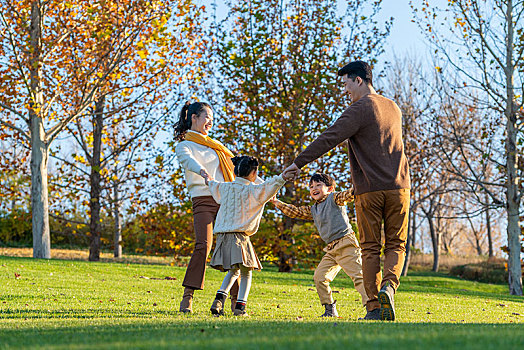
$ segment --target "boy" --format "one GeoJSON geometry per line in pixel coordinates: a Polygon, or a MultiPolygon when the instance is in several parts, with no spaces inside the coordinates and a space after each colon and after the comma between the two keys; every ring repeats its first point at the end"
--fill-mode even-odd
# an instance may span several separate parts
{"type": "Polygon", "coordinates": [[[320,317],[339,317],[329,284],[342,268],[353,281],[355,288],[362,296],[362,304],[366,305],[368,299],[363,284],[361,251],[354,233],[350,225],[346,209],[344,203],[353,201],[353,189],[335,193],[335,181],[329,175],[317,173],[311,177],[309,186],[311,197],[317,202],[311,206],[303,206],[299,207],[281,202],[277,199],[272,200],[273,204],[288,217],[306,220],[313,220],[322,239],[328,245],[323,249],[326,253],[317,267],[314,274],[314,280],[321,304],[325,306],[325,313],[320,317]]]}

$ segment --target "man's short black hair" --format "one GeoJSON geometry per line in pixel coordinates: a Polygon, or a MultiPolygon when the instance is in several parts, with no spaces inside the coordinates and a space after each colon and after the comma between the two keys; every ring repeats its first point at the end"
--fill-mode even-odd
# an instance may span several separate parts
{"type": "Polygon", "coordinates": [[[370,85],[373,85],[372,82],[373,77],[371,68],[369,64],[363,61],[358,61],[354,61],[348,64],[342,68],[338,71],[338,75],[341,76],[348,75],[348,78],[352,78],[353,80],[358,76],[365,82],[370,85]]]}
{"type": "Polygon", "coordinates": [[[326,174],[320,173],[315,173],[310,179],[310,185],[314,182],[320,182],[324,183],[327,187],[331,187],[331,186],[335,187],[337,185],[336,184],[333,178],[330,176],[326,174]]]}

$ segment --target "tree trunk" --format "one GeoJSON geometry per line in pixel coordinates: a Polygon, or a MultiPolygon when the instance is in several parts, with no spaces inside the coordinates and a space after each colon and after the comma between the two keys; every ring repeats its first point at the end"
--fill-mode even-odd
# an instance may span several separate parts
{"type": "Polygon", "coordinates": [[[113,187],[114,193],[114,219],[115,225],[114,230],[115,228],[114,237],[114,258],[122,258],[121,233],[120,210],[119,195],[118,188],[118,184],[119,183],[115,182],[113,187]]]}
{"type": "Polygon", "coordinates": [[[43,140],[44,136],[42,120],[38,118],[31,118],[31,144],[31,193],[32,215],[33,253],[33,258],[50,258],[50,241],[49,220],[48,211],[49,207],[48,202],[47,163],[48,159],[47,146],[43,140]]]}
{"type": "Polygon", "coordinates": [[[93,122],[93,151],[92,158],[90,163],[91,167],[90,182],[91,189],[90,194],[90,248],[89,261],[99,261],[100,257],[100,245],[101,227],[100,210],[101,178],[100,173],[103,121],[103,117],[105,101],[105,97],[103,96],[96,101],[93,122]]]}
{"type": "Polygon", "coordinates": [[[479,231],[475,231],[473,228],[474,237],[475,235],[475,240],[476,248],[478,256],[482,256],[482,252],[481,241],[482,237],[481,236],[481,232],[479,231]]]}
{"type": "MultiPolygon", "coordinates": [[[[291,272],[293,269],[293,255],[281,250],[279,253],[279,272],[291,272]]],[[[295,220],[284,215],[284,232],[290,232],[294,226],[295,220]]],[[[280,239],[289,242],[292,246],[295,242],[293,236],[287,233],[284,233],[279,237],[280,239]]],[[[294,190],[291,188],[291,184],[285,187],[286,194],[285,192],[286,197],[290,198],[294,198],[294,190]]]]}
{"type": "Polygon", "coordinates": [[[439,266],[440,244],[439,239],[439,235],[435,230],[433,219],[434,218],[430,215],[426,215],[428,221],[432,243],[433,251],[433,264],[432,271],[434,272],[438,272],[439,266]]]}
{"type": "Polygon", "coordinates": [[[415,232],[415,217],[414,213],[415,209],[414,207],[411,207],[409,214],[408,223],[408,230],[406,246],[406,253],[405,260],[403,268],[401,275],[403,276],[407,276],[408,271],[411,257],[411,249],[413,238],[413,236],[415,232]]]}
{"type": "Polygon", "coordinates": [[[494,256],[493,251],[493,245],[491,227],[491,222],[490,217],[489,208],[486,208],[486,213],[485,211],[486,219],[487,238],[488,240],[488,257],[490,257],[490,258],[494,256]]]}
{"type": "Polygon", "coordinates": [[[518,168],[518,156],[516,144],[517,135],[516,114],[516,110],[514,102],[514,72],[515,68],[513,60],[514,33],[513,20],[513,4],[512,0],[507,0],[506,21],[507,28],[506,43],[506,65],[505,69],[506,85],[506,104],[505,115],[507,119],[506,130],[506,153],[507,187],[507,214],[508,224],[507,228],[508,244],[508,274],[509,290],[511,295],[522,295],[522,270],[520,258],[521,254],[520,238],[521,232],[519,225],[519,210],[520,202],[518,168]]]}
{"type": "Polygon", "coordinates": [[[412,235],[411,242],[411,247],[415,249],[416,247],[416,211],[413,211],[412,226],[412,232],[411,237],[412,235]]]}
{"type": "Polygon", "coordinates": [[[48,147],[42,118],[40,108],[43,102],[43,97],[41,85],[41,39],[42,15],[39,1],[34,1],[31,5],[30,44],[31,50],[30,65],[30,79],[31,99],[30,103],[29,114],[31,137],[31,194],[32,216],[33,250],[33,257],[50,259],[50,244],[48,191],[47,182],[48,147]]]}

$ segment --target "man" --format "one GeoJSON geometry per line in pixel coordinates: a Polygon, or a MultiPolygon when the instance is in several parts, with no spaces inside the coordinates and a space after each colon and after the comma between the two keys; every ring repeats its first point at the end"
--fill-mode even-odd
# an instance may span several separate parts
{"type": "Polygon", "coordinates": [[[285,169],[283,175],[288,178],[297,176],[303,166],[315,160],[345,140],[349,143],[349,156],[353,184],[355,191],[355,207],[362,250],[364,286],[368,297],[365,320],[395,320],[394,295],[399,284],[399,279],[404,262],[410,198],[410,179],[408,162],[404,152],[402,137],[402,117],[400,109],[394,102],[376,93],[372,83],[372,72],[369,65],[362,61],[353,61],[339,70],[338,75],[343,78],[346,91],[351,95],[352,103],[342,114],[333,125],[326,130],[301,153],[297,157],[292,165],[285,169]],[[380,262],[382,221],[384,224],[385,244],[384,251],[384,276],[382,277],[380,262]]]}

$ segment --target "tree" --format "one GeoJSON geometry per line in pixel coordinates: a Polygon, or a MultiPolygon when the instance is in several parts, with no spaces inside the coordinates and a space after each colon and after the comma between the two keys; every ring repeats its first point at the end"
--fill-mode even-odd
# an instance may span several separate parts
{"type": "MultiPolygon", "coordinates": [[[[244,153],[255,155],[263,161],[262,170],[269,174],[279,173],[285,164],[290,164],[302,149],[337,118],[347,105],[336,80],[336,75],[339,65],[350,60],[367,59],[372,65],[382,51],[382,42],[389,32],[390,21],[381,31],[374,18],[382,2],[355,1],[348,3],[346,16],[337,15],[337,2],[333,0],[313,1],[292,0],[250,1],[243,0],[230,5],[229,18],[214,27],[213,55],[217,58],[212,62],[219,72],[216,85],[220,92],[220,98],[216,103],[222,106],[225,117],[218,120],[219,136],[226,144],[233,144],[244,153]],[[364,12],[369,4],[371,10],[369,14],[364,12]]],[[[293,264],[293,237],[291,233],[296,220],[284,218],[284,225],[274,224],[281,238],[275,247],[279,252],[279,271],[291,271],[293,264]]],[[[342,152],[333,151],[326,157],[317,162],[319,171],[337,174],[338,183],[344,187],[349,181],[347,161],[342,152]]],[[[306,200],[305,184],[307,180],[303,177],[300,184],[287,184],[283,195],[294,203],[301,204],[306,200]]]]}
{"type": "MultiPolygon", "coordinates": [[[[89,174],[88,178],[80,179],[90,188],[89,199],[90,233],[90,260],[99,261],[101,223],[100,216],[105,192],[107,212],[113,211],[115,226],[115,255],[121,256],[120,237],[120,202],[124,199],[120,192],[130,180],[135,190],[143,187],[149,176],[148,167],[140,165],[146,156],[146,149],[151,148],[161,122],[168,114],[170,104],[178,102],[175,95],[172,101],[166,101],[166,96],[171,96],[191,73],[195,72],[194,62],[199,54],[203,40],[195,40],[199,35],[197,24],[202,12],[189,1],[157,1],[129,3],[118,1],[107,1],[96,10],[94,26],[105,28],[107,35],[98,39],[93,48],[99,55],[101,72],[110,63],[116,66],[97,93],[96,100],[90,110],[88,123],[77,120],[75,128],[68,128],[83,155],[73,154],[73,159],[65,161],[70,165],[87,166],[88,170],[77,172],[80,176],[89,174]],[[112,56],[114,46],[121,46],[125,48],[116,58],[112,56]]],[[[79,65],[74,69],[81,70],[85,57],[82,51],[73,58],[79,65]]]]}
{"type": "MultiPolygon", "coordinates": [[[[94,2],[78,0],[58,1],[26,1],[0,1],[0,55],[4,58],[0,64],[0,74],[3,78],[0,87],[0,108],[4,114],[0,122],[3,128],[15,130],[31,150],[31,189],[33,224],[33,256],[41,258],[50,258],[48,182],[47,171],[50,147],[59,134],[73,122],[85,118],[85,112],[98,101],[98,108],[103,108],[102,97],[107,95],[109,86],[115,92],[126,86],[109,83],[121,78],[123,70],[122,57],[134,50],[144,60],[154,56],[153,62],[161,66],[165,64],[162,50],[147,51],[147,45],[134,39],[156,35],[155,39],[161,38],[167,16],[149,19],[154,30],[149,30],[138,25],[132,28],[125,27],[129,23],[140,23],[139,18],[142,14],[165,9],[159,2],[130,1],[122,2],[112,1],[94,2]],[[124,27],[122,36],[113,36],[113,30],[124,27]]],[[[190,0],[177,3],[177,8],[187,10],[192,7],[190,0]]],[[[95,181],[99,172],[95,165],[92,176],[95,181]]],[[[136,76],[140,76],[140,67],[136,67],[136,76]]],[[[186,25],[194,25],[190,19],[186,25]]],[[[125,90],[119,90],[123,93],[130,93],[125,90]]]]}
{"type": "MultiPolygon", "coordinates": [[[[508,260],[509,288],[510,294],[522,295],[522,277],[519,214],[523,189],[520,179],[522,174],[519,168],[519,151],[522,146],[518,141],[523,125],[517,118],[519,110],[523,108],[524,60],[524,23],[521,19],[524,12],[524,2],[509,0],[496,1],[460,0],[449,0],[446,9],[431,7],[428,1],[422,1],[420,8],[421,15],[417,17],[436,50],[445,59],[451,70],[459,77],[458,84],[452,84],[457,80],[445,77],[450,94],[462,94],[463,101],[469,98],[470,104],[484,107],[492,111],[496,117],[500,117],[500,122],[490,130],[503,134],[504,150],[502,157],[494,160],[502,165],[504,173],[503,185],[506,191],[506,197],[503,204],[507,217],[508,260]],[[468,96],[473,89],[479,92],[468,96]]],[[[471,168],[467,176],[488,194],[494,203],[500,201],[499,197],[485,185],[471,168]]],[[[414,8],[415,13],[419,13],[419,8],[414,8]]]]}

